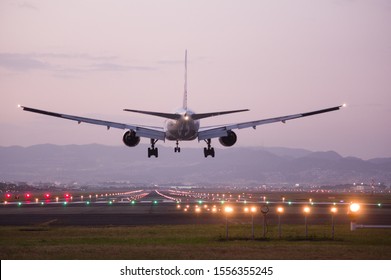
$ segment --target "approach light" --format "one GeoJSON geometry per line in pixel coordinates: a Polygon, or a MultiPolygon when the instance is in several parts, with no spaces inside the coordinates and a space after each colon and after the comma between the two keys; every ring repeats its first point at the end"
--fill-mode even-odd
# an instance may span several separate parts
{"type": "Polygon", "coordinates": [[[284,212],[284,208],[282,207],[278,207],[277,209],[277,213],[280,214],[282,214],[284,212]]]}
{"type": "Polygon", "coordinates": [[[229,206],[227,206],[224,208],[224,212],[228,214],[233,212],[233,208],[229,206]]]}
{"type": "Polygon", "coordinates": [[[331,207],[330,211],[331,211],[332,214],[336,214],[338,210],[337,207],[331,207]]]}
{"type": "Polygon", "coordinates": [[[356,203],[352,203],[349,208],[351,212],[356,213],[360,210],[360,204],[356,203]]]}
{"type": "Polygon", "coordinates": [[[250,210],[253,214],[254,213],[257,211],[257,208],[253,206],[253,207],[250,208],[250,210]]]}
{"type": "Polygon", "coordinates": [[[303,208],[303,210],[305,214],[309,214],[311,210],[310,211],[310,207],[306,206],[303,208]]]}
{"type": "Polygon", "coordinates": [[[195,208],[195,212],[198,213],[202,212],[201,211],[201,208],[197,208],[199,207],[195,208]]]}

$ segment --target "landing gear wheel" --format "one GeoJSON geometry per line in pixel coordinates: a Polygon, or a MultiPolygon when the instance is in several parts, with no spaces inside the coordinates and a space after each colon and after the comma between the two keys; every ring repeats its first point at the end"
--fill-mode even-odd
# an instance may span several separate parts
{"type": "Polygon", "coordinates": [[[179,142],[177,140],[176,143],[176,147],[174,148],[174,152],[177,153],[178,152],[179,154],[181,150],[179,146],[179,142]]]}
{"type": "Polygon", "coordinates": [[[152,139],[151,140],[151,148],[148,148],[148,158],[152,157],[150,156],[155,156],[157,159],[158,155],[158,148],[155,148],[155,145],[158,140],[152,139]]]}
{"type": "Polygon", "coordinates": [[[211,147],[211,139],[206,139],[208,140],[205,140],[208,146],[205,148],[204,149],[204,154],[205,158],[209,156],[213,157],[214,159],[215,155],[215,151],[213,147],[211,147]]]}
{"type": "Polygon", "coordinates": [[[148,158],[152,157],[150,156],[155,156],[157,159],[158,155],[158,148],[148,148],[148,158]]]}

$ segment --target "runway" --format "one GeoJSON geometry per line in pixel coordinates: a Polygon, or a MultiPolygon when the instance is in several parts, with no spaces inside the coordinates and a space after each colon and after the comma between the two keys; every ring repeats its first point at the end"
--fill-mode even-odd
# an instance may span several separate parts
{"type": "MultiPolygon", "coordinates": [[[[49,225],[54,226],[125,226],[158,225],[203,224],[224,224],[227,216],[220,208],[218,212],[212,213],[210,208],[199,207],[201,212],[195,212],[196,205],[189,205],[189,210],[185,212],[182,208],[187,206],[182,204],[180,210],[176,204],[154,205],[129,205],[115,204],[109,205],[69,205],[65,206],[60,204],[43,207],[36,205],[25,205],[21,207],[13,207],[9,205],[0,209],[0,226],[7,226],[49,225]]],[[[371,207],[366,209],[366,214],[356,216],[357,223],[372,224],[390,224],[391,209],[387,208],[375,208],[371,207]]],[[[290,206],[281,217],[282,224],[302,224],[304,221],[304,216],[299,206],[290,206]]],[[[313,208],[312,213],[307,216],[308,223],[313,224],[325,224],[330,223],[331,215],[325,207],[313,208]]],[[[244,213],[243,209],[243,205],[237,205],[234,213],[230,214],[228,217],[230,223],[239,224],[251,223],[251,214],[244,213]]],[[[335,224],[348,224],[351,219],[351,217],[342,211],[334,216],[335,224]]],[[[269,224],[277,224],[278,220],[278,216],[275,210],[275,206],[270,206],[269,212],[266,216],[269,224]]],[[[259,212],[254,214],[255,223],[262,224],[264,216],[259,212]]]]}
{"type": "Polygon", "coordinates": [[[5,201],[0,207],[0,226],[37,226],[41,225],[60,226],[131,226],[156,225],[207,224],[224,224],[227,218],[231,224],[246,224],[251,223],[253,215],[255,224],[262,224],[265,216],[269,225],[277,224],[280,215],[281,223],[288,224],[303,224],[305,217],[303,206],[310,206],[310,211],[306,217],[308,224],[330,224],[332,216],[330,210],[333,205],[339,210],[334,215],[335,224],[348,224],[353,219],[362,224],[389,225],[391,218],[391,205],[363,204],[359,213],[354,217],[347,214],[349,204],[342,201],[337,203],[304,201],[300,200],[294,201],[266,201],[266,196],[261,200],[253,194],[242,193],[233,199],[233,195],[204,193],[149,191],[138,190],[130,192],[91,196],[66,196],[62,198],[42,199],[33,199],[29,201],[5,201]],[[225,213],[225,206],[232,206],[232,213],[225,213]],[[280,214],[276,213],[278,207],[283,207],[284,211],[280,214]],[[254,214],[249,210],[254,207],[254,214]],[[267,212],[266,217],[261,211],[267,212]]]}

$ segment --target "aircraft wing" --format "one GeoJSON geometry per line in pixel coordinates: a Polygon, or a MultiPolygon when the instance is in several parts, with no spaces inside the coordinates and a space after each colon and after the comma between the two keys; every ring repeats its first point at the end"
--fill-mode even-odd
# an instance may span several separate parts
{"type": "Polygon", "coordinates": [[[143,137],[160,140],[165,140],[165,133],[163,129],[153,128],[149,128],[145,126],[140,126],[120,123],[88,118],[82,117],[64,114],[46,111],[38,109],[23,106],[19,106],[25,111],[61,118],[76,121],[80,124],[81,123],[86,123],[103,126],[107,127],[107,129],[114,128],[123,129],[130,129],[136,131],[136,136],[143,137]]]}
{"type": "Polygon", "coordinates": [[[338,110],[345,105],[340,105],[342,106],[338,106],[309,112],[297,114],[278,117],[272,118],[253,121],[234,124],[227,125],[213,128],[209,129],[201,130],[198,133],[198,141],[208,139],[227,136],[227,131],[237,129],[242,129],[251,127],[255,129],[257,126],[271,123],[280,122],[286,123],[286,121],[304,117],[325,113],[338,110]]]}

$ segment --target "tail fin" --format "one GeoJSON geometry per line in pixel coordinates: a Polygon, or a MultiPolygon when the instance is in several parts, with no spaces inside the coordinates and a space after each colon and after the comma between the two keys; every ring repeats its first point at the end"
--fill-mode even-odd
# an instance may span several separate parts
{"type": "Polygon", "coordinates": [[[187,48],[185,51],[185,73],[184,90],[183,103],[183,107],[186,111],[187,109],[187,48]]]}

